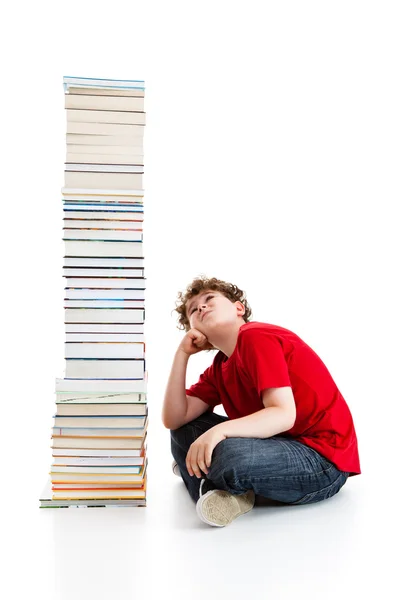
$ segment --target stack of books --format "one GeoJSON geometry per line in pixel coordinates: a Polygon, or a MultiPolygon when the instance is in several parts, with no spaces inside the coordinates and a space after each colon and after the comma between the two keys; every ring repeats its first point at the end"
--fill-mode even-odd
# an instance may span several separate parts
{"type": "Polygon", "coordinates": [[[53,461],[49,480],[40,498],[42,507],[97,506],[146,506],[147,450],[146,438],[148,422],[144,327],[145,317],[145,287],[143,241],[143,141],[145,121],[144,102],[144,82],[64,77],[64,84],[67,121],[67,148],[63,194],[63,236],[65,247],[63,275],[65,279],[65,378],[56,380],[56,412],[52,434],[53,461]]]}

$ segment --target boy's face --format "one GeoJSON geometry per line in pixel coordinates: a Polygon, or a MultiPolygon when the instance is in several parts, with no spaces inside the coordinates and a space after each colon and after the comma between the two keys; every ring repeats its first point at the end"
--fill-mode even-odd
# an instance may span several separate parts
{"type": "Polygon", "coordinates": [[[186,314],[191,328],[195,328],[205,335],[210,334],[214,331],[218,331],[222,326],[234,324],[242,317],[245,311],[244,305],[238,301],[233,302],[227,298],[219,291],[207,290],[191,298],[186,305],[186,314]]]}

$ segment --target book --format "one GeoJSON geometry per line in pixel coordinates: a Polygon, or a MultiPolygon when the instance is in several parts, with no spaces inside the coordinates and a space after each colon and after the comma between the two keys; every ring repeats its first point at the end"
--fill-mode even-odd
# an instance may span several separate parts
{"type": "Polygon", "coordinates": [[[66,163],[86,163],[89,159],[92,164],[123,165],[139,165],[143,166],[144,159],[143,152],[137,154],[133,154],[130,152],[126,154],[94,154],[96,153],[87,154],[80,152],[66,152],[66,163]]]}
{"type": "Polygon", "coordinates": [[[118,111],[144,111],[144,99],[140,97],[124,97],[87,95],[69,93],[64,96],[66,109],[88,109],[95,110],[118,111]]]}
{"type": "Polygon", "coordinates": [[[82,437],[112,437],[127,438],[136,437],[144,433],[144,427],[130,428],[117,428],[113,427],[105,428],[95,428],[90,427],[86,428],[70,427],[65,428],[57,427],[53,427],[52,432],[53,436],[82,437]]]}
{"type": "Polygon", "coordinates": [[[99,299],[95,300],[87,299],[64,299],[64,308],[67,309],[79,308],[90,309],[90,308],[97,309],[97,308],[114,309],[125,308],[123,309],[132,308],[144,308],[144,300],[116,299],[99,299]]]}
{"type": "Polygon", "coordinates": [[[68,490],[63,491],[59,490],[53,490],[53,498],[56,500],[87,499],[95,499],[106,500],[110,498],[124,499],[125,498],[145,498],[145,488],[140,488],[138,489],[133,489],[125,490],[121,489],[117,490],[77,490],[68,490]]]}
{"type": "Polygon", "coordinates": [[[120,428],[129,427],[127,428],[138,427],[143,427],[145,420],[145,415],[141,416],[108,416],[104,415],[98,416],[62,416],[57,413],[54,417],[54,427],[64,428],[69,427],[76,427],[80,428],[85,427],[94,427],[106,428],[104,427],[120,428]]]}
{"type": "MultiPolygon", "coordinates": [[[[86,156],[86,159],[82,162],[87,162],[89,157],[96,155],[108,155],[116,157],[140,156],[143,156],[144,151],[143,144],[138,144],[137,146],[108,144],[101,145],[97,142],[95,146],[88,143],[84,143],[80,138],[80,143],[68,143],[66,149],[67,154],[81,154],[86,156]]],[[[104,158],[101,162],[104,164],[108,164],[104,158]]],[[[144,164],[133,161],[132,164],[144,164]]],[[[98,142],[97,138],[102,136],[95,136],[98,142]]]]}
{"type": "MultiPolygon", "coordinates": [[[[133,197],[125,196],[118,199],[116,203],[116,198],[111,195],[102,197],[94,195],[101,190],[92,190],[95,194],[88,194],[85,198],[80,196],[82,190],[78,190],[76,195],[71,194],[70,199],[63,202],[64,217],[72,219],[74,217],[67,211],[98,211],[104,215],[97,214],[92,218],[97,219],[104,217],[112,219],[116,217],[123,219],[124,217],[122,213],[127,212],[125,219],[129,220],[133,218],[140,218],[141,214],[143,219],[143,203],[139,197],[133,197]]],[[[85,219],[90,217],[88,215],[81,213],[77,218],[85,219]]],[[[135,193],[143,191],[140,190],[130,190],[135,193]]],[[[128,192],[129,190],[123,190],[121,191],[128,192]]]]}
{"type": "Polygon", "coordinates": [[[109,278],[120,279],[120,278],[129,280],[139,278],[144,276],[144,270],[139,268],[124,268],[122,267],[113,269],[109,267],[102,268],[86,267],[63,267],[63,277],[68,279],[75,278],[73,279],[86,278],[101,278],[105,279],[109,278]]]}
{"type": "Polygon", "coordinates": [[[86,342],[65,342],[65,358],[145,358],[145,346],[143,342],[86,342]]]}
{"type": "Polygon", "coordinates": [[[126,333],[126,332],[111,334],[113,333],[104,333],[100,332],[92,333],[88,333],[66,333],[66,343],[73,342],[144,342],[144,334],[126,333]]]}
{"type": "Polygon", "coordinates": [[[140,190],[143,185],[143,178],[141,173],[96,173],[77,171],[64,171],[65,188],[69,188],[76,189],[80,188],[85,189],[119,189],[123,190],[134,189],[140,190]]]}
{"type": "Polygon", "coordinates": [[[121,189],[105,189],[99,188],[91,190],[87,188],[76,188],[64,187],[62,189],[63,201],[64,205],[71,203],[91,203],[98,204],[103,203],[106,207],[111,202],[121,204],[129,209],[136,210],[134,206],[130,208],[130,204],[135,205],[139,203],[143,207],[143,195],[144,193],[142,189],[137,190],[121,189]]]}
{"type": "Polygon", "coordinates": [[[66,136],[67,149],[69,144],[73,144],[85,146],[95,146],[100,148],[106,146],[125,146],[128,152],[137,153],[136,149],[140,149],[140,154],[143,154],[143,136],[137,136],[123,135],[97,134],[95,135],[91,134],[67,133],[66,136]]]}
{"type": "Polygon", "coordinates": [[[81,94],[95,96],[112,96],[133,97],[137,97],[144,98],[145,92],[143,88],[127,88],[97,87],[69,84],[68,87],[67,92],[71,94],[81,94]]]}
{"type": "Polygon", "coordinates": [[[91,334],[98,335],[108,335],[112,334],[117,335],[143,335],[144,331],[144,323],[69,323],[65,323],[65,333],[71,335],[74,333],[82,335],[83,334],[87,335],[91,334]]]}
{"type": "MultiPolygon", "coordinates": [[[[40,508],[45,509],[64,508],[113,508],[136,507],[146,507],[146,499],[145,494],[142,498],[134,499],[95,499],[91,500],[87,499],[53,499],[51,479],[48,479],[40,495],[40,508]]],[[[144,490],[146,490],[146,480],[144,483],[144,490]]]]}
{"type": "Polygon", "coordinates": [[[65,166],[65,171],[72,171],[92,172],[107,173],[105,172],[115,173],[119,172],[126,173],[143,173],[144,166],[135,163],[129,164],[120,164],[116,163],[112,164],[105,164],[103,163],[97,164],[89,162],[90,156],[86,156],[86,161],[79,163],[66,161],[65,166]]]}
{"type": "Polygon", "coordinates": [[[57,417],[67,416],[70,417],[98,417],[105,418],[109,416],[115,417],[119,416],[124,417],[132,416],[139,417],[144,417],[147,413],[147,405],[144,399],[143,403],[137,402],[124,402],[114,394],[106,397],[100,402],[101,398],[97,397],[86,399],[83,397],[70,400],[65,400],[57,397],[57,417]]]}
{"type": "Polygon", "coordinates": [[[139,458],[144,455],[145,449],[145,445],[141,448],[137,449],[105,449],[97,448],[99,449],[67,448],[53,448],[53,452],[52,454],[54,459],[63,459],[67,458],[75,460],[75,459],[84,458],[95,460],[106,458],[114,460],[115,459],[128,458],[126,459],[139,458]]]}
{"type": "Polygon", "coordinates": [[[143,241],[143,236],[142,229],[117,230],[111,229],[102,229],[98,228],[92,229],[87,228],[83,229],[69,228],[63,228],[63,240],[95,240],[100,241],[104,240],[119,241],[143,241]]]}
{"type": "Polygon", "coordinates": [[[118,278],[80,277],[66,277],[67,287],[65,290],[69,289],[71,291],[68,297],[92,297],[94,293],[89,289],[84,293],[82,288],[99,288],[99,297],[110,297],[108,292],[100,292],[100,290],[105,288],[107,289],[119,288],[133,291],[124,293],[119,291],[115,297],[138,298],[142,299],[144,296],[146,278],[134,278],[126,279],[122,277],[118,278]],[[71,288],[79,288],[83,292],[77,292],[76,294],[72,294],[71,288]]]}
{"type": "Polygon", "coordinates": [[[96,449],[100,449],[104,450],[109,449],[141,449],[143,444],[143,437],[133,438],[76,438],[70,437],[52,436],[52,448],[59,448],[96,449]]]}
{"type": "Polygon", "coordinates": [[[80,205],[68,203],[68,205],[64,207],[64,219],[107,219],[111,220],[116,219],[120,221],[135,221],[139,223],[143,221],[144,216],[143,211],[140,206],[119,208],[111,206],[97,206],[88,204],[80,205]]]}
{"type": "Polygon", "coordinates": [[[77,219],[67,218],[63,218],[63,225],[65,230],[78,229],[99,229],[103,231],[106,230],[118,230],[116,231],[125,230],[129,231],[133,230],[138,231],[143,231],[143,213],[140,219],[127,219],[103,218],[87,219],[82,217],[77,219]]]}
{"type": "Polygon", "coordinates": [[[146,402],[145,395],[147,391],[147,383],[146,379],[134,380],[129,379],[123,380],[116,380],[100,379],[81,381],[83,380],[67,380],[56,377],[56,393],[66,392],[71,393],[102,393],[106,392],[110,402],[111,397],[115,399],[121,397],[120,395],[136,393],[143,394],[143,397],[138,397],[134,402],[146,402]]]}
{"type": "Polygon", "coordinates": [[[65,323],[144,323],[145,313],[144,309],[138,308],[65,308],[65,323]]]}
{"type": "Polygon", "coordinates": [[[67,278],[67,282],[73,279],[74,283],[73,287],[64,288],[65,299],[98,300],[103,299],[120,300],[126,300],[130,299],[135,300],[141,300],[143,305],[145,290],[141,289],[135,289],[126,287],[129,285],[127,280],[121,278],[121,282],[124,287],[114,288],[109,287],[105,288],[106,283],[102,283],[102,288],[97,287],[99,284],[95,278],[89,278],[89,282],[87,278],[80,278],[85,283],[76,282],[75,278],[67,278]],[[82,287],[78,289],[77,285],[82,285],[82,287]],[[87,287],[91,285],[91,289],[87,287]]]}
{"type": "Polygon", "coordinates": [[[144,84],[144,80],[130,80],[97,78],[65,76],[63,78],[64,89],[66,93],[71,87],[84,86],[92,88],[90,89],[101,87],[132,89],[139,89],[144,91],[145,87],[144,84]]]}
{"type": "Polygon", "coordinates": [[[107,240],[101,241],[89,240],[65,240],[65,255],[70,257],[74,256],[79,257],[104,257],[108,258],[113,257],[143,257],[143,243],[140,241],[118,241],[118,242],[107,240]]]}
{"type": "Polygon", "coordinates": [[[66,109],[67,123],[85,123],[108,124],[140,125],[145,125],[146,119],[145,111],[114,111],[104,110],[82,109],[66,109]]]}
{"type": "Polygon", "coordinates": [[[145,457],[98,457],[82,457],[78,456],[74,457],[65,457],[62,456],[53,458],[52,468],[56,467],[66,469],[73,469],[77,467],[97,467],[102,469],[110,467],[121,466],[129,466],[139,470],[144,463],[145,457]]]}
{"type": "MultiPolygon", "coordinates": [[[[146,125],[140,124],[101,123],[85,122],[75,122],[67,121],[67,134],[92,135],[127,136],[130,138],[130,143],[134,145],[138,145],[142,142],[138,141],[143,139],[145,126],[146,125]]],[[[93,139],[92,145],[96,143],[93,139]]]]}
{"type": "Polygon", "coordinates": [[[143,379],[145,366],[144,359],[110,359],[104,358],[100,359],[84,358],[78,359],[66,358],[65,378],[84,379],[124,378],[133,379],[143,379]]]}
{"type": "Polygon", "coordinates": [[[83,267],[87,268],[98,267],[104,268],[108,267],[117,268],[134,268],[143,267],[143,257],[132,258],[118,257],[78,257],[74,257],[64,256],[64,267],[83,267]]]}

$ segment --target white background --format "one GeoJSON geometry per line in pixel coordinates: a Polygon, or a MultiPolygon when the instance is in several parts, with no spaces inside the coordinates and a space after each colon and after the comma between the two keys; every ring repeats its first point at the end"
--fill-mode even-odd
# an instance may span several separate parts
{"type": "MultiPolygon", "coordinates": [[[[2,388],[3,419],[2,496],[10,581],[21,596],[34,588],[45,598],[51,598],[54,553],[49,542],[56,533],[48,511],[38,511],[38,499],[51,464],[50,431],[55,410],[54,379],[63,376],[62,194],[66,128],[62,75],[146,80],[145,184],[146,332],[150,414],[154,433],[148,442],[153,464],[170,468],[169,433],[159,424],[163,395],[175,350],[182,336],[173,312],[178,291],[201,273],[235,283],[246,292],[255,320],[278,324],[298,333],[324,360],[351,409],[358,436],[363,476],[375,478],[376,502],[391,498],[397,462],[399,323],[398,311],[399,227],[395,213],[399,197],[400,92],[399,87],[399,7],[397,2],[344,1],[262,2],[131,2],[24,2],[7,9],[3,25],[1,86],[2,124],[2,388]]],[[[204,353],[190,359],[187,384],[194,383],[213,357],[204,353]]],[[[77,512],[82,528],[88,513],[77,512]]]]}

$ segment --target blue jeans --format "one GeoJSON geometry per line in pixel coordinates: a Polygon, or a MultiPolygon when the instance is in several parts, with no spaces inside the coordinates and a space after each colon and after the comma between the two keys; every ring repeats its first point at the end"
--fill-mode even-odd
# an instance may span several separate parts
{"type": "MultiPolygon", "coordinates": [[[[211,489],[225,490],[233,494],[241,494],[252,489],[256,495],[256,504],[260,497],[286,504],[302,504],[318,502],[336,494],[346,482],[350,473],[339,470],[329,461],[312,448],[291,438],[277,435],[266,439],[254,438],[228,438],[218,443],[213,450],[212,461],[207,474],[201,473],[205,480],[202,490],[203,494],[211,489]]],[[[207,411],[198,418],[171,432],[171,445],[172,455],[178,464],[182,478],[192,499],[197,503],[201,479],[195,476],[190,476],[186,467],[186,455],[192,443],[207,430],[229,418],[207,411]]]]}

